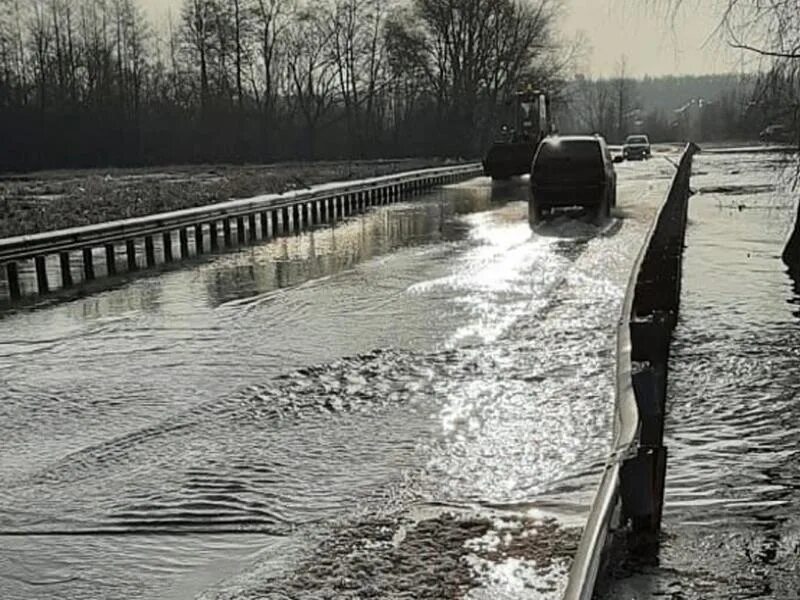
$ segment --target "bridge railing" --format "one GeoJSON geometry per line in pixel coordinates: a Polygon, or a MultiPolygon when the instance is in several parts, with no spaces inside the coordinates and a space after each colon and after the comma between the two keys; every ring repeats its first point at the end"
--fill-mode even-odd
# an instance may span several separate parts
{"type": "Polygon", "coordinates": [[[564,596],[564,600],[588,600],[592,598],[602,567],[610,532],[617,528],[629,527],[634,531],[654,532],[660,528],[666,467],[666,449],[663,445],[663,433],[669,351],[671,335],[676,323],[680,300],[682,254],[684,246],[692,158],[699,148],[691,143],[686,146],[666,197],[648,233],[635,263],[627,287],[617,331],[616,393],[612,444],[588,518],[573,562],[564,596]]]}
{"type": "Polygon", "coordinates": [[[79,250],[82,254],[82,282],[95,280],[95,249],[106,249],[101,258],[106,264],[106,274],[113,275],[117,272],[117,245],[124,244],[128,271],[155,267],[159,262],[156,255],[156,245],[162,248],[161,264],[175,260],[300,230],[323,223],[332,223],[355,212],[363,212],[370,206],[390,203],[429,188],[480,174],[481,166],[476,162],[413,171],[346,182],[336,182],[280,194],[273,194],[98,224],[0,239],[0,266],[5,272],[9,298],[13,301],[21,298],[19,262],[34,260],[38,295],[47,294],[51,289],[46,261],[48,256],[58,255],[62,288],[74,286],[70,252],[79,250]],[[178,257],[173,252],[173,236],[176,232],[180,241],[178,257]],[[189,230],[193,230],[194,255],[189,250],[189,230]],[[153,239],[157,236],[161,237],[157,245],[153,239]]]}

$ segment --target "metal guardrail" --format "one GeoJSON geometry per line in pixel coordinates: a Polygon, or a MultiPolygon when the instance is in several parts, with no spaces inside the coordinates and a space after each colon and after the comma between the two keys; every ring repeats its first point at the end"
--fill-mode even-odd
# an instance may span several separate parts
{"type": "Polygon", "coordinates": [[[211,205],[79,227],[0,239],[0,265],[5,267],[10,299],[15,300],[21,298],[17,262],[34,259],[38,294],[46,294],[50,289],[45,260],[48,255],[59,254],[63,288],[74,284],[70,268],[69,251],[83,251],[84,281],[95,280],[92,248],[106,247],[107,274],[116,274],[115,244],[126,243],[129,271],[139,269],[134,240],[144,239],[146,268],[157,266],[153,236],[162,235],[164,251],[163,262],[172,262],[172,232],[179,232],[181,258],[189,257],[187,228],[195,228],[196,255],[205,252],[203,238],[205,230],[209,234],[211,251],[257,240],[259,225],[264,239],[271,228],[270,238],[326,222],[334,222],[357,211],[362,212],[371,206],[393,202],[404,196],[435,186],[480,174],[481,166],[478,162],[413,171],[346,182],[337,182],[315,186],[309,189],[228,201],[211,205]],[[237,242],[232,239],[231,220],[236,220],[237,242]],[[219,243],[219,224],[223,228],[224,246],[219,243]]]}
{"type": "Polygon", "coordinates": [[[690,142],[685,148],[665,201],[660,208],[636,260],[627,287],[617,333],[616,396],[612,446],[573,562],[563,600],[590,600],[594,593],[614,515],[620,513],[622,526],[630,523],[634,531],[657,531],[660,526],[667,452],[663,445],[663,422],[669,340],[676,322],[680,298],[681,267],[688,203],[692,158],[698,147],[690,142]]]}

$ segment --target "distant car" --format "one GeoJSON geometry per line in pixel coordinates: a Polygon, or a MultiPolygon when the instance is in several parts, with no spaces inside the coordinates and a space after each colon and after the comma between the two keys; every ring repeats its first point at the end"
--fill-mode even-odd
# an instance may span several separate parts
{"type": "Polygon", "coordinates": [[[759,133],[759,139],[763,142],[788,142],[792,141],[792,134],[790,130],[783,125],[778,124],[774,124],[767,127],[759,133]]]}
{"type": "Polygon", "coordinates": [[[623,158],[626,160],[640,160],[649,159],[651,155],[651,149],[649,140],[646,135],[629,135],[626,139],[623,146],[623,158]]]}
{"type": "Polygon", "coordinates": [[[533,224],[555,209],[573,207],[582,207],[591,211],[596,219],[606,219],[610,214],[610,209],[616,205],[616,174],[607,144],[602,136],[552,136],[544,139],[538,146],[531,168],[531,193],[529,201],[529,221],[533,224]]]}

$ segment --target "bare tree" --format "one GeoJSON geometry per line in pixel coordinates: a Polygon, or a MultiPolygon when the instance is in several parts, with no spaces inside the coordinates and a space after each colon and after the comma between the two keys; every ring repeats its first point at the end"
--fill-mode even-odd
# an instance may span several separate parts
{"type": "Polygon", "coordinates": [[[550,82],[529,81],[547,72],[536,63],[556,63],[551,59],[558,48],[554,32],[560,6],[556,0],[536,0],[532,2],[497,0],[490,2],[479,0],[415,0],[410,18],[393,20],[387,30],[390,50],[398,53],[394,63],[407,65],[413,73],[424,77],[435,101],[438,120],[445,125],[449,147],[475,152],[477,143],[483,139],[499,100],[512,94],[516,87],[526,82],[546,85],[550,82]]]}
{"type": "Polygon", "coordinates": [[[182,0],[179,18],[168,18],[168,33],[150,26],[137,0],[0,0],[0,137],[0,169],[109,164],[352,156],[366,157],[418,154],[474,154],[496,122],[505,102],[520,85],[531,83],[547,87],[562,75],[564,61],[554,34],[560,0],[197,0],[182,0]]]}
{"type": "Polygon", "coordinates": [[[626,116],[631,107],[631,99],[630,82],[627,76],[627,57],[623,54],[617,62],[617,70],[613,85],[615,90],[617,117],[616,127],[618,140],[624,140],[626,133],[626,116]]]}
{"type": "Polygon", "coordinates": [[[200,76],[200,98],[201,112],[205,113],[210,99],[209,68],[215,35],[216,7],[212,0],[186,0],[182,12],[184,36],[192,51],[196,53],[199,60],[200,76]]]}
{"type": "Polygon", "coordinates": [[[348,133],[351,143],[351,153],[356,156],[364,154],[366,141],[374,139],[376,101],[380,88],[386,83],[381,81],[385,54],[383,31],[387,14],[385,4],[379,0],[334,0],[329,6],[325,21],[329,30],[331,59],[336,69],[339,95],[344,106],[348,133]]]}
{"type": "MultiPolygon", "coordinates": [[[[263,76],[263,111],[265,118],[265,129],[270,128],[275,121],[276,117],[275,112],[280,89],[280,83],[281,67],[280,54],[290,20],[289,16],[294,9],[293,3],[289,0],[257,0],[255,10],[258,31],[261,65],[261,69],[263,76]]],[[[253,88],[257,88],[254,81],[253,88]]]]}
{"type": "Polygon", "coordinates": [[[316,156],[316,137],[320,126],[335,102],[334,92],[336,79],[336,72],[333,63],[327,54],[331,36],[329,30],[320,22],[321,12],[305,9],[296,13],[287,48],[287,65],[294,104],[302,117],[305,130],[305,154],[309,159],[316,156]]]}
{"type": "Polygon", "coordinates": [[[617,118],[614,85],[609,80],[596,80],[579,77],[572,88],[570,107],[578,130],[586,132],[599,133],[607,137],[616,127],[617,118]]]}

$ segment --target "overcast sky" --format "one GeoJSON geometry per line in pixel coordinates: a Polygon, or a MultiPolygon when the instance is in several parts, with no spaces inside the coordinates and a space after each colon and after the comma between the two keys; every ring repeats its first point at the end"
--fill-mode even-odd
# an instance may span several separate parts
{"type": "MultiPolygon", "coordinates": [[[[584,66],[585,73],[597,76],[613,76],[622,55],[626,57],[627,71],[630,76],[716,73],[742,70],[739,55],[725,49],[724,45],[713,40],[708,42],[717,22],[710,7],[715,2],[706,2],[693,5],[690,14],[684,15],[674,25],[653,9],[649,0],[564,0],[567,12],[563,25],[563,34],[571,38],[581,31],[585,37],[589,47],[584,66]]],[[[168,9],[176,15],[183,0],[140,0],[156,24],[165,22],[168,9]]]]}
{"type": "Polygon", "coordinates": [[[585,66],[591,75],[610,76],[616,72],[621,56],[625,55],[628,73],[633,76],[677,74],[700,74],[738,71],[742,69],[742,54],[728,49],[714,33],[719,17],[713,9],[715,2],[691,3],[690,9],[678,15],[674,22],[653,7],[654,3],[647,0],[564,0],[568,10],[563,29],[567,36],[579,31],[584,33],[590,47],[585,66]]]}

